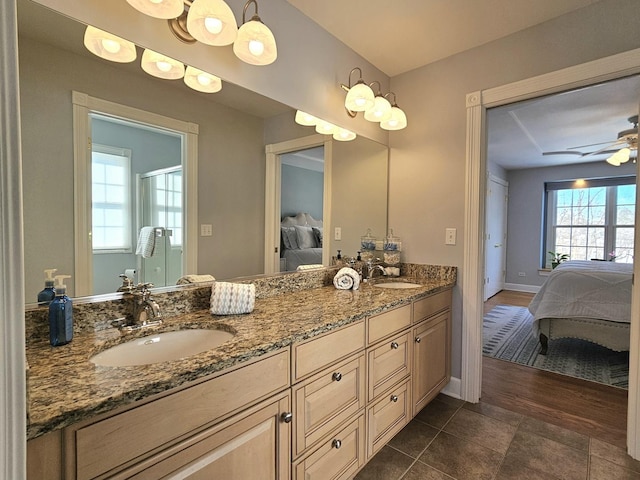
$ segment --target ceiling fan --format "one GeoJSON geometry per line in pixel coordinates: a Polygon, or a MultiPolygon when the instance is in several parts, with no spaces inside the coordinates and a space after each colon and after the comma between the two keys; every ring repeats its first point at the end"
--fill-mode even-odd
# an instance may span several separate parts
{"type": "Polygon", "coordinates": [[[585,157],[600,154],[612,154],[605,160],[612,165],[618,166],[630,160],[632,152],[635,152],[634,162],[637,156],[638,142],[638,114],[628,118],[628,120],[634,127],[618,132],[617,140],[571,147],[566,151],[561,151],[543,152],[543,156],[550,155],[577,155],[581,157],[585,157]],[[593,152],[584,153],[576,150],[588,147],[592,147],[605,144],[605,146],[593,152]]]}

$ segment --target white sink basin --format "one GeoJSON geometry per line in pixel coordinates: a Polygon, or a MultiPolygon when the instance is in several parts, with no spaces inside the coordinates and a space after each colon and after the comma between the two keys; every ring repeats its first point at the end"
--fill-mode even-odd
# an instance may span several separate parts
{"type": "Polygon", "coordinates": [[[124,366],[144,365],[180,359],[215,348],[221,344],[233,338],[234,334],[221,330],[191,329],[155,334],[143,337],[112,347],[91,357],[90,361],[96,365],[113,367],[124,366]]]}
{"type": "Polygon", "coordinates": [[[419,284],[408,282],[386,282],[374,284],[374,287],[384,288],[391,289],[402,289],[417,288],[423,285],[419,284]]]}

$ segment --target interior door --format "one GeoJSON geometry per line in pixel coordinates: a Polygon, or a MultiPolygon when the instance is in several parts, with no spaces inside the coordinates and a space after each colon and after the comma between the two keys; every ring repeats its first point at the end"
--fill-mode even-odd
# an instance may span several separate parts
{"type": "Polygon", "coordinates": [[[506,235],[507,217],[508,183],[490,174],[487,180],[486,219],[485,267],[484,301],[504,289],[506,266],[506,235]]]}

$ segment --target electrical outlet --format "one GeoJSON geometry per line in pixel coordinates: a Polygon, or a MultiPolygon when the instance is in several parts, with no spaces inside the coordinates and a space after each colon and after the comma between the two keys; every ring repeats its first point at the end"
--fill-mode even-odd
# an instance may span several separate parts
{"type": "Polygon", "coordinates": [[[340,241],[342,236],[341,231],[341,227],[335,227],[334,234],[334,240],[339,241],[340,241]]]}
{"type": "Polygon", "coordinates": [[[201,236],[212,236],[212,225],[210,224],[201,224],[201,236]]]}
{"type": "Polygon", "coordinates": [[[526,273],[524,272],[518,272],[518,276],[521,277],[525,277],[526,275],[526,273]]]}

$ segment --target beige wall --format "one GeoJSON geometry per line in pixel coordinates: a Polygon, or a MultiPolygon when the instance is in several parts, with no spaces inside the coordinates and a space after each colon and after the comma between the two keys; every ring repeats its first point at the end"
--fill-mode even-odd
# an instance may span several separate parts
{"type": "Polygon", "coordinates": [[[26,39],[20,39],[20,74],[25,216],[25,274],[27,302],[33,302],[38,291],[43,288],[43,268],[58,268],[60,273],[73,274],[73,154],[71,90],[76,90],[103,99],[178,119],[199,124],[198,204],[199,208],[198,223],[213,224],[213,237],[198,237],[198,273],[210,273],[219,278],[260,273],[264,270],[264,185],[265,167],[263,120],[207,100],[201,95],[177,88],[139,72],[126,74],[104,62],[87,57],[82,57],[26,39]],[[56,195],[44,195],[53,188],[56,195]]]}
{"type": "MultiPolygon", "coordinates": [[[[471,92],[498,86],[639,47],[640,6],[636,0],[603,0],[593,5],[499,40],[393,78],[391,86],[401,100],[400,106],[407,114],[409,125],[405,130],[391,133],[390,198],[389,218],[395,232],[402,237],[406,260],[413,262],[463,266],[464,197],[466,116],[465,95],[471,92]],[[445,246],[444,241],[446,227],[457,228],[457,246],[445,246]]],[[[461,291],[457,286],[454,296],[454,322],[453,375],[459,378],[461,359],[461,291]]],[[[459,270],[458,285],[465,272],[459,270]]]]}

